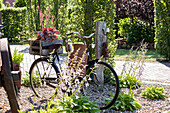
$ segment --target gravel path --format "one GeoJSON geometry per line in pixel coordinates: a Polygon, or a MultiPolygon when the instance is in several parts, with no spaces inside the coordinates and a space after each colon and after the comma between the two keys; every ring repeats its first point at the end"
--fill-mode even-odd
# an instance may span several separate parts
{"type": "MultiPolygon", "coordinates": [[[[134,112],[141,113],[162,113],[168,111],[170,111],[170,86],[168,85],[149,84],[148,84],[143,84],[143,86],[141,88],[133,90],[135,93],[135,98],[141,105],[142,103],[142,109],[138,111],[136,111],[134,112]],[[168,98],[164,99],[165,100],[157,99],[153,100],[149,99],[145,99],[140,96],[141,91],[145,89],[147,85],[148,86],[152,86],[153,85],[157,85],[159,87],[164,87],[167,92],[166,95],[167,93],[168,98]]],[[[34,104],[34,109],[39,109],[40,107],[44,107],[46,102],[47,102],[47,98],[43,98],[43,99],[36,97],[34,95],[31,89],[32,88],[22,86],[18,97],[19,99],[20,108],[21,110],[27,112],[25,111],[30,111],[32,109],[31,104],[35,103],[34,104]]],[[[10,107],[8,101],[7,96],[3,88],[0,88],[0,113],[10,113],[10,107]]],[[[111,110],[104,110],[106,111],[101,111],[101,113],[114,113],[117,111],[111,110]]],[[[126,112],[121,112],[124,113],[131,113],[128,111],[124,111],[126,112]]]]}
{"type": "MultiPolygon", "coordinates": [[[[139,101],[138,102],[142,104],[142,109],[138,111],[136,111],[134,112],[141,113],[162,113],[168,111],[170,111],[170,69],[170,63],[149,62],[148,62],[145,65],[145,69],[142,78],[143,82],[143,86],[141,88],[137,89],[134,90],[135,94],[135,98],[139,101]],[[164,87],[164,89],[168,92],[166,93],[167,95],[169,97],[164,100],[153,100],[141,98],[140,93],[140,92],[150,85],[156,85],[159,87],[164,87]]],[[[32,109],[31,104],[34,103],[34,109],[39,109],[40,107],[44,107],[48,97],[46,98],[38,98],[34,96],[33,92],[30,87],[28,87],[22,86],[18,97],[20,108],[23,111],[29,111],[32,109]]],[[[12,50],[16,47],[22,52],[24,53],[24,60],[22,64],[23,75],[24,77],[25,71],[28,71],[31,64],[34,60],[34,57],[28,54],[28,46],[10,46],[12,50]]],[[[10,113],[10,108],[6,93],[2,87],[0,87],[0,113],[10,113]]],[[[116,61],[116,65],[115,69],[118,74],[121,72],[123,61],[116,61]]],[[[115,113],[115,111],[111,110],[108,110],[104,111],[101,112],[105,113],[115,113]]],[[[65,58],[61,57],[62,61],[65,58]]],[[[125,113],[130,113],[127,111],[125,111],[125,113]]]]}

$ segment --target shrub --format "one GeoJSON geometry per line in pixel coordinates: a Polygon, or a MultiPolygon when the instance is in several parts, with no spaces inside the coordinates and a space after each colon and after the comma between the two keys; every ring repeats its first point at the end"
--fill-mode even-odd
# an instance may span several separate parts
{"type": "Polygon", "coordinates": [[[143,91],[142,90],[141,96],[145,98],[156,99],[165,99],[165,97],[168,97],[164,94],[165,92],[164,88],[159,88],[156,86],[150,86],[145,88],[147,89],[143,91]]]}
{"type": "Polygon", "coordinates": [[[136,18],[133,18],[133,23],[130,18],[126,18],[124,19],[119,20],[119,25],[118,23],[119,28],[119,32],[121,36],[125,37],[129,43],[138,43],[142,41],[143,39],[146,42],[154,42],[154,31],[153,27],[149,26],[148,23],[145,23],[136,18]]]}
{"type": "Polygon", "coordinates": [[[2,16],[4,29],[2,30],[4,34],[4,37],[7,37],[10,42],[14,41],[18,41],[22,39],[21,38],[24,36],[19,32],[22,32],[24,28],[24,26],[26,23],[25,19],[26,13],[26,9],[25,7],[21,8],[5,7],[3,8],[1,8],[2,16]],[[19,38],[16,38],[17,37],[19,38]]]}
{"type": "Polygon", "coordinates": [[[155,22],[155,47],[158,53],[165,56],[168,59],[170,59],[170,36],[169,31],[170,31],[169,14],[169,6],[168,8],[169,1],[167,0],[154,0],[155,10],[155,14],[154,18],[155,22]]]}
{"type": "Polygon", "coordinates": [[[134,91],[133,93],[130,89],[128,94],[124,94],[126,93],[124,91],[119,94],[118,98],[114,104],[113,103],[112,109],[119,110],[123,111],[128,110],[132,111],[137,110],[142,108],[142,105],[135,100],[134,97],[134,91]]]}
{"type": "Polygon", "coordinates": [[[14,7],[25,7],[26,5],[26,4],[25,0],[16,0],[14,3],[14,7]]]}
{"type": "Polygon", "coordinates": [[[119,75],[120,85],[120,87],[127,88],[131,88],[129,87],[133,88],[137,88],[141,86],[142,85],[141,81],[134,76],[130,76],[130,75],[125,76],[119,75]]]}

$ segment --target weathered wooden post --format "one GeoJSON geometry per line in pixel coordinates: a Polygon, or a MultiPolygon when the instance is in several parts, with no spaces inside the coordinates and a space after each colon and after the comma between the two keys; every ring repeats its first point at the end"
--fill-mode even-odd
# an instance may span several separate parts
{"type": "Polygon", "coordinates": [[[14,81],[16,81],[16,77],[15,79],[12,74],[16,75],[14,76],[18,75],[17,79],[18,77],[19,79],[19,73],[11,70],[13,70],[12,60],[9,46],[7,39],[8,38],[2,38],[4,39],[0,39],[0,51],[1,55],[0,60],[2,61],[1,64],[0,81],[2,82],[0,82],[1,84],[4,88],[7,93],[9,102],[10,104],[12,113],[18,113],[19,106],[16,95],[16,90],[15,88],[14,81]]]}
{"type": "MultiPolygon", "coordinates": [[[[99,21],[97,22],[96,23],[96,30],[95,34],[96,32],[95,37],[95,48],[96,58],[99,59],[100,59],[103,61],[105,61],[105,58],[103,58],[101,59],[102,56],[102,52],[103,46],[102,46],[104,42],[106,42],[107,37],[106,34],[106,33],[110,31],[108,30],[110,29],[106,28],[106,22],[99,21]]],[[[103,68],[101,65],[99,68],[98,66],[97,73],[99,82],[103,83],[104,81],[104,77],[102,72],[103,68]]]]}

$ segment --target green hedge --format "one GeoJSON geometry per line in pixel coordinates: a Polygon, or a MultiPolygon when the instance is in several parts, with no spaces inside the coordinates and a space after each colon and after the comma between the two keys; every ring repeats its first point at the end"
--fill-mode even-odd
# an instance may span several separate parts
{"type": "Polygon", "coordinates": [[[23,31],[23,28],[26,23],[25,19],[26,13],[26,9],[25,7],[21,8],[5,7],[0,10],[2,13],[2,23],[4,27],[3,31],[4,35],[4,37],[9,38],[7,39],[11,42],[18,41],[20,40],[20,38],[24,35],[19,32],[23,31]]]}
{"type": "Polygon", "coordinates": [[[149,24],[139,20],[140,19],[134,18],[133,19],[133,23],[132,20],[129,18],[123,18],[125,19],[120,19],[118,24],[119,28],[119,30],[120,36],[124,36],[123,37],[128,39],[126,40],[130,43],[138,43],[142,41],[144,38],[144,42],[146,42],[153,43],[154,41],[154,31],[153,27],[149,25],[149,24]]]}
{"type": "Polygon", "coordinates": [[[158,53],[165,56],[166,58],[170,59],[170,16],[169,18],[170,10],[169,8],[170,2],[169,0],[154,0],[155,10],[155,26],[156,30],[155,35],[155,47],[158,53]]]}

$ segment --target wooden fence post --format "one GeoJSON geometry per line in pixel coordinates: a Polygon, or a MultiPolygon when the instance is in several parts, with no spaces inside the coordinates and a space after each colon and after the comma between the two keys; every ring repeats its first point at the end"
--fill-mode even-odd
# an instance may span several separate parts
{"type": "Polygon", "coordinates": [[[16,91],[14,85],[13,78],[11,74],[11,71],[14,71],[12,70],[13,66],[12,68],[13,65],[11,65],[12,61],[9,45],[7,39],[8,38],[2,38],[4,39],[0,39],[0,47],[1,51],[0,52],[1,52],[2,68],[2,72],[3,74],[1,75],[0,76],[4,75],[3,76],[3,80],[4,78],[3,82],[4,80],[3,86],[8,96],[9,103],[11,108],[12,113],[18,113],[19,108],[18,99],[17,101],[16,91]]]}
{"type": "MultiPolygon", "coordinates": [[[[103,45],[104,41],[105,43],[107,38],[106,33],[108,29],[106,27],[106,22],[98,21],[96,23],[96,29],[95,34],[96,32],[95,37],[95,48],[96,58],[99,59],[100,59],[103,61],[105,61],[105,58],[103,58],[101,59],[102,56],[102,48],[103,50],[102,43],[103,45]]],[[[104,77],[102,71],[103,73],[103,67],[100,66],[97,70],[97,72],[96,72],[98,76],[98,79],[100,83],[104,83],[104,77]]]]}

